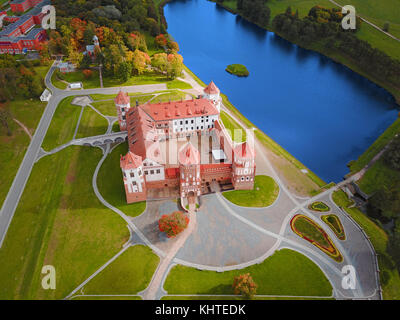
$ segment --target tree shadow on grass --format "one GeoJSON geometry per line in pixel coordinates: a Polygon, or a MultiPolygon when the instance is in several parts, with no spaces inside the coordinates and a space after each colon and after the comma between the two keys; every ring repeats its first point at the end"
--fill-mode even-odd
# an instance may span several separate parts
{"type": "MultiPolygon", "coordinates": [[[[234,294],[233,289],[231,284],[220,284],[216,286],[207,291],[206,294],[215,295],[215,294],[222,295],[220,294],[230,295],[234,294]]],[[[233,279],[232,280],[233,282],[233,279]]]]}

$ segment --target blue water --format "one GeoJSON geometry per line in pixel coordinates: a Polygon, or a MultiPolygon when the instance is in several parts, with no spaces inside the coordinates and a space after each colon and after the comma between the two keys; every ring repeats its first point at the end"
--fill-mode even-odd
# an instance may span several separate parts
{"type": "Polygon", "coordinates": [[[388,92],[348,69],[319,54],[301,48],[228,12],[205,0],[177,0],[165,5],[165,14],[168,25],[168,31],[178,43],[186,65],[206,83],[213,80],[223,93],[227,94],[231,102],[252,122],[327,182],[339,182],[348,171],[347,163],[362,154],[377,137],[396,119],[398,111],[393,98],[388,92]],[[226,66],[233,63],[245,64],[251,75],[245,79],[228,74],[225,70],[226,66]]]}

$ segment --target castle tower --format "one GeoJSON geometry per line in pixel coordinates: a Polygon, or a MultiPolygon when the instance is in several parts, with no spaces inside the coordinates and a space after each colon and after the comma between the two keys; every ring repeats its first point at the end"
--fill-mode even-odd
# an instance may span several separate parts
{"type": "Polygon", "coordinates": [[[115,104],[117,109],[118,119],[121,132],[122,131],[126,131],[126,114],[130,108],[130,98],[127,93],[122,93],[124,92],[120,91],[117,96],[115,100],[115,104]]]}
{"type": "Polygon", "coordinates": [[[180,173],[180,189],[181,197],[183,198],[192,196],[196,197],[201,195],[201,186],[200,163],[200,154],[198,150],[189,142],[181,149],[178,156],[180,173]]]}
{"type": "Polygon", "coordinates": [[[255,162],[255,152],[253,148],[251,148],[248,142],[245,142],[236,146],[233,151],[232,176],[232,183],[235,190],[249,190],[254,188],[254,180],[256,167],[255,162]]]}
{"type": "Polygon", "coordinates": [[[97,36],[95,34],[93,37],[93,43],[95,47],[100,47],[99,42],[99,40],[97,36]]]}
{"type": "Polygon", "coordinates": [[[125,156],[121,156],[120,161],[120,166],[122,171],[124,184],[126,195],[127,203],[131,203],[146,200],[146,185],[144,179],[142,158],[129,151],[125,156]]]}
{"type": "Polygon", "coordinates": [[[215,85],[213,81],[211,81],[207,87],[203,89],[203,98],[205,98],[212,101],[216,108],[217,108],[218,112],[220,112],[221,102],[220,92],[219,88],[215,85]]]}

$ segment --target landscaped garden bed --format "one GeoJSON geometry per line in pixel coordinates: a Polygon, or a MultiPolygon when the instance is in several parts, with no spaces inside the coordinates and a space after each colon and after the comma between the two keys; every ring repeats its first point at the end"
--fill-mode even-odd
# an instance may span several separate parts
{"type": "Polygon", "coordinates": [[[330,209],[330,207],[326,204],[325,203],[320,201],[315,201],[317,202],[314,202],[308,206],[309,209],[314,211],[323,212],[328,212],[330,209]]]}
{"type": "Polygon", "coordinates": [[[342,224],[338,216],[334,215],[335,214],[331,214],[329,215],[325,215],[321,216],[321,219],[330,227],[337,237],[337,238],[341,240],[345,240],[346,239],[344,229],[342,224]]]}
{"type": "Polygon", "coordinates": [[[291,223],[291,228],[297,235],[311,243],[329,256],[333,259],[338,262],[342,262],[343,258],[341,254],[325,231],[315,222],[309,218],[301,214],[297,214],[292,218],[291,223]]]}

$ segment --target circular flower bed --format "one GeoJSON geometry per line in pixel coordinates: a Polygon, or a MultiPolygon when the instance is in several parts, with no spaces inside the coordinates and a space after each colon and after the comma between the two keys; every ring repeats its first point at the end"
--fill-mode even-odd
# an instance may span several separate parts
{"type": "Polygon", "coordinates": [[[292,229],[297,235],[311,243],[329,256],[337,262],[342,262],[343,258],[341,254],[325,231],[315,222],[309,218],[300,214],[296,214],[292,219],[290,223],[292,229]]]}
{"type": "Polygon", "coordinates": [[[321,212],[326,212],[330,210],[330,207],[323,202],[319,201],[317,201],[310,204],[308,208],[311,210],[321,212]]]}
{"type": "Polygon", "coordinates": [[[189,223],[189,219],[187,215],[184,213],[180,211],[176,211],[170,214],[161,215],[163,216],[158,221],[160,231],[165,232],[168,238],[174,237],[180,233],[187,227],[189,223]]]}
{"type": "Polygon", "coordinates": [[[345,235],[344,228],[338,216],[334,215],[335,214],[331,214],[329,215],[325,215],[321,216],[321,218],[331,229],[340,240],[344,240],[346,239],[345,235]]]}

